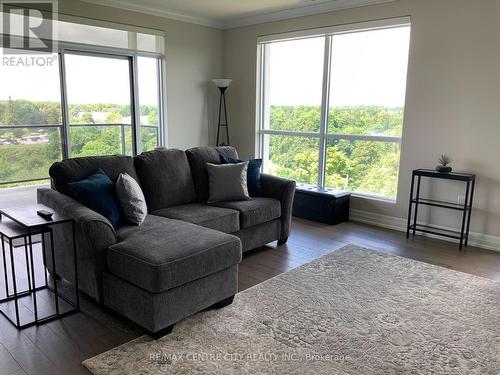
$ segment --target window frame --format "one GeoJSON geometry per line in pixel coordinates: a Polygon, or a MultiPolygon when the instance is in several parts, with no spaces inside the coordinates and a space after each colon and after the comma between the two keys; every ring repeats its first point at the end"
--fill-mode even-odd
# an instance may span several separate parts
{"type": "MultiPolygon", "coordinates": [[[[329,98],[330,94],[330,79],[332,55],[332,44],[334,36],[343,34],[406,27],[411,27],[411,20],[409,16],[374,21],[298,31],[281,34],[275,34],[258,37],[257,42],[256,123],[256,154],[263,159],[263,168],[264,170],[269,159],[269,150],[264,139],[266,135],[273,135],[292,136],[319,139],[318,178],[317,187],[325,190],[326,162],[326,154],[329,141],[336,140],[389,142],[401,144],[402,136],[354,135],[328,132],[328,124],[330,108],[329,98]],[[269,122],[267,95],[269,76],[269,59],[265,58],[269,54],[268,48],[272,43],[302,39],[317,38],[323,36],[325,40],[323,68],[323,78],[320,123],[320,132],[310,132],[279,130],[266,129],[265,127],[269,122]]],[[[380,195],[351,191],[353,196],[395,203],[397,199],[380,195]]]]}
{"type": "MultiPolygon", "coordinates": [[[[67,87],[65,63],[65,54],[78,54],[88,56],[93,56],[123,59],[129,61],[129,77],[131,89],[131,113],[132,145],[132,155],[136,155],[140,153],[142,148],[140,137],[141,129],[140,118],[140,106],[138,93],[139,89],[138,78],[138,57],[144,57],[155,58],[157,62],[157,67],[158,83],[157,87],[158,93],[158,116],[157,147],[164,147],[166,140],[164,96],[165,85],[164,80],[164,55],[160,53],[91,45],[59,41],[54,55],[58,55],[58,61],[60,93],[60,102],[62,115],[60,124],[27,125],[23,127],[52,128],[58,128],[60,132],[61,156],[63,160],[71,157],[69,111],[68,113],[67,87]]],[[[47,170],[47,177],[15,181],[0,181],[0,188],[7,185],[25,184],[38,181],[44,181],[50,178],[47,170]]]]}
{"type": "Polygon", "coordinates": [[[58,59],[60,72],[61,94],[61,101],[63,113],[63,121],[64,133],[63,140],[64,144],[63,151],[63,159],[70,158],[69,119],[67,93],[67,84],[65,74],[65,54],[104,57],[127,60],[129,63],[129,77],[131,97],[131,124],[133,144],[132,145],[132,154],[136,155],[141,152],[140,127],[140,112],[138,74],[138,57],[148,57],[157,59],[158,85],[158,108],[159,112],[157,141],[158,147],[164,147],[164,127],[163,83],[163,56],[158,53],[135,51],[96,46],[81,45],[72,43],[59,42],[58,49],[58,59]]]}

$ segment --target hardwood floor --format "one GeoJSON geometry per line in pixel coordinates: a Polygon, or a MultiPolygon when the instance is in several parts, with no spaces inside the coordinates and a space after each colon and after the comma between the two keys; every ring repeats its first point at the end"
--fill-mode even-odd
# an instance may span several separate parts
{"type": "MultiPolygon", "coordinates": [[[[300,219],[294,219],[292,233],[287,244],[278,248],[274,244],[245,254],[239,268],[239,291],[243,290],[351,243],[373,249],[391,253],[413,259],[500,281],[500,253],[473,248],[460,252],[456,244],[429,238],[421,237],[407,241],[403,233],[350,222],[334,226],[324,225],[300,219]]],[[[41,374],[89,374],[81,365],[81,361],[124,343],[143,334],[141,328],[109,311],[104,310],[83,296],[82,301],[82,311],[38,327],[33,327],[18,331],[0,315],[0,375],[41,374]]]]}

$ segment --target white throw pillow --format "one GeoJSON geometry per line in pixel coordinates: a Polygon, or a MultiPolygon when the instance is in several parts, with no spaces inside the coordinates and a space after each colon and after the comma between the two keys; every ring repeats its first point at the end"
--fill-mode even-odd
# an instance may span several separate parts
{"type": "Polygon", "coordinates": [[[147,206],[145,198],[140,186],[136,180],[126,173],[121,173],[116,183],[116,190],[119,201],[127,220],[134,224],[141,225],[144,221],[147,215],[147,206]]]}

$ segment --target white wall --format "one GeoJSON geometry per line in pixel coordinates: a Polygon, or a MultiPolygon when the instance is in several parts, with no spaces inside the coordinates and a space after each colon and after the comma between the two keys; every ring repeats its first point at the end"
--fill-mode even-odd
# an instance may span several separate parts
{"type": "MultiPolygon", "coordinates": [[[[407,87],[406,110],[402,144],[400,178],[396,204],[358,198],[352,200],[352,208],[402,218],[406,217],[410,174],[412,169],[423,167],[434,167],[440,154],[444,152],[453,156],[455,170],[474,171],[478,175],[471,231],[500,237],[500,6],[499,0],[401,0],[396,2],[232,29],[224,32],[224,74],[235,80],[227,94],[234,142],[243,157],[252,157],[255,153],[256,38],[261,35],[410,15],[412,22],[412,29],[407,87]]],[[[457,227],[456,215],[435,211],[422,213],[425,220],[446,226],[457,227]]],[[[433,196],[450,196],[455,201],[461,193],[456,185],[447,185],[442,188],[433,188],[433,196]]]]}
{"type": "Polygon", "coordinates": [[[213,128],[215,124],[215,110],[218,91],[209,81],[213,78],[219,77],[222,72],[222,31],[216,29],[124,10],[97,5],[76,0],[59,0],[59,12],[65,14],[164,30],[166,34],[165,43],[167,103],[166,107],[167,117],[167,139],[169,147],[184,149],[196,146],[201,146],[215,143],[212,129],[209,140],[209,127],[213,128]]]}

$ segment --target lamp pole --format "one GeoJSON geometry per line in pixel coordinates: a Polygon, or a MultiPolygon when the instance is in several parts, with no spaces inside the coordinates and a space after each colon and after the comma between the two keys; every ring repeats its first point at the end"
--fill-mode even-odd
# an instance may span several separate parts
{"type": "Polygon", "coordinates": [[[232,80],[228,79],[214,79],[213,82],[218,88],[220,92],[219,108],[218,117],[217,137],[216,141],[216,145],[219,146],[229,145],[229,135],[228,122],[226,100],[226,91],[228,87],[232,80]],[[221,128],[225,128],[226,143],[221,143],[220,138],[221,128]],[[224,121],[222,121],[222,108],[224,112],[224,121]]]}

